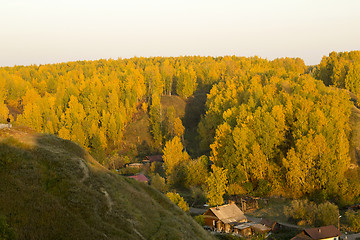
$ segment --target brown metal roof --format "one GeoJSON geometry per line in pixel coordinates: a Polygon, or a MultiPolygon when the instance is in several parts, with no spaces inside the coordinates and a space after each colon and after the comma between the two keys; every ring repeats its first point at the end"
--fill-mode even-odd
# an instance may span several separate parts
{"type": "Polygon", "coordinates": [[[306,234],[310,236],[313,239],[320,239],[333,237],[340,236],[341,234],[341,233],[335,226],[331,225],[330,226],[326,226],[317,228],[306,229],[304,230],[306,234]]]}
{"type": "Polygon", "coordinates": [[[260,224],[262,224],[266,226],[271,228],[272,229],[274,228],[277,222],[273,220],[268,219],[264,219],[264,217],[260,222],[260,224]]]}
{"type": "Polygon", "coordinates": [[[209,209],[216,217],[224,223],[229,223],[242,221],[246,220],[246,218],[244,214],[237,206],[238,205],[231,203],[233,204],[222,205],[224,206],[214,207],[209,209]]]}
{"type": "Polygon", "coordinates": [[[146,160],[149,160],[151,162],[161,162],[163,161],[162,156],[163,155],[152,155],[150,156],[146,156],[146,160]]]}
{"type": "Polygon", "coordinates": [[[304,230],[293,238],[290,240],[295,240],[310,239],[317,240],[330,238],[334,237],[341,236],[341,233],[335,226],[331,225],[329,226],[325,226],[323,227],[306,229],[304,230]]]}
{"type": "Polygon", "coordinates": [[[300,233],[294,237],[289,240],[311,240],[312,238],[304,233],[305,232],[302,232],[300,233]]]}

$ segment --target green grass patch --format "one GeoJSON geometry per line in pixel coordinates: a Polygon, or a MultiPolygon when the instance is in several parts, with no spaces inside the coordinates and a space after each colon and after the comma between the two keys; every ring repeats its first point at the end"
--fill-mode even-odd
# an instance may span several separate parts
{"type": "Polygon", "coordinates": [[[259,206],[259,209],[255,210],[256,211],[246,213],[246,214],[254,217],[263,218],[274,220],[282,222],[287,222],[288,220],[284,213],[284,207],[289,206],[291,201],[291,200],[283,198],[271,198],[264,200],[260,199],[258,202],[259,206]]]}

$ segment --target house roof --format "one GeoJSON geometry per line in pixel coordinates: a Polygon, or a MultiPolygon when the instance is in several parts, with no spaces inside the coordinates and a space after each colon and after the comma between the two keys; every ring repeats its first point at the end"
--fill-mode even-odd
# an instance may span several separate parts
{"type": "Polygon", "coordinates": [[[277,222],[273,220],[268,219],[264,219],[264,217],[260,222],[260,224],[262,224],[268,227],[273,228],[274,228],[277,222]]]}
{"type": "Polygon", "coordinates": [[[229,223],[238,222],[244,220],[246,220],[246,218],[243,212],[238,208],[236,204],[233,203],[225,205],[211,208],[203,215],[205,215],[210,211],[221,221],[224,223],[229,223]]]}
{"type": "Polygon", "coordinates": [[[330,226],[326,226],[317,228],[305,229],[304,231],[313,239],[320,239],[333,237],[340,236],[341,234],[341,233],[335,226],[331,225],[330,226]]]}
{"type": "Polygon", "coordinates": [[[162,156],[163,155],[152,155],[150,156],[146,156],[146,160],[150,161],[151,162],[161,162],[163,161],[162,156]]]}
{"type": "Polygon", "coordinates": [[[255,231],[263,233],[263,232],[267,232],[271,231],[271,228],[266,226],[262,224],[254,223],[256,224],[252,224],[251,228],[252,227],[255,231]]]}
{"type": "Polygon", "coordinates": [[[138,181],[143,182],[148,182],[149,180],[144,174],[141,174],[137,175],[130,176],[127,178],[132,178],[138,181]]]}
{"type": "Polygon", "coordinates": [[[247,228],[251,228],[251,224],[249,223],[243,223],[245,224],[240,224],[236,226],[233,227],[240,230],[242,230],[247,228]]]}
{"type": "Polygon", "coordinates": [[[290,240],[299,240],[312,239],[317,240],[330,238],[334,237],[341,236],[341,233],[335,226],[331,225],[329,226],[322,226],[324,227],[306,229],[304,230],[293,238],[290,240]]]}
{"type": "Polygon", "coordinates": [[[300,233],[294,237],[290,239],[293,240],[311,240],[312,238],[304,233],[305,232],[302,232],[300,233]]]}
{"type": "Polygon", "coordinates": [[[129,164],[127,165],[129,166],[143,166],[143,163],[131,163],[129,164]]]}

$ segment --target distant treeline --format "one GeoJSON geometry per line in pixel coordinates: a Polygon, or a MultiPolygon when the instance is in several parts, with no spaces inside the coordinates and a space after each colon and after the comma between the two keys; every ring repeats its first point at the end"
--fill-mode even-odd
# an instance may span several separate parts
{"type": "Polygon", "coordinates": [[[198,87],[211,84],[219,79],[227,70],[227,64],[244,61],[240,58],[180,57],[178,58],[136,58],[121,60],[82,61],[38,66],[21,66],[0,68],[0,121],[5,121],[9,112],[7,106],[22,113],[17,117],[17,124],[27,125],[40,132],[46,132],[56,134],[63,138],[72,140],[95,152],[100,152],[107,148],[116,146],[121,141],[124,128],[139,108],[149,112],[154,143],[153,148],[160,150],[164,140],[160,128],[160,96],[176,94],[185,99],[193,94],[198,87]]]}
{"type": "Polygon", "coordinates": [[[355,94],[358,98],[360,95],[360,51],[353,51],[349,52],[340,52],[338,53],[334,52],[330,53],[328,57],[325,56],[317,67],[315,73],[317,78],[322,80],[327,86],[331,85],[339,88],[343,88],[348,90],[355,94]]]}
{"type": "MultiPolygon", "coordinates": [[[[325,87],[331,85],[346,88],[359,95],[359,52],[332,53],[308,75],[307,68],[301,59],[283,58],[270,61],[256,57],[217,57],[138,58],[113,60],[85,61],[39,66],[0,68],[0,118],[4,120],[8,113],[6,105],[21,112],[17,119],[18,123],[30,126],[38,131],[56,134],[63,138],[75,141],[94,152],[103,152],[109,149],[116,149],[122,139],[125,126],[131,121],[134,114],[141,109],[149,113],[151,133],[153,138],[153,149],[161,149],[167,144],[166,152],[170,155],[171,149],[170,140],[178,135],[164,133],[160,96],[175,94],[187,100],[196,90],[211,89],[207,97],[206,111],[198,127],[200,138],[200,152],[205,153],[216,166],[225,170],[228,183],[227,194],[239,194],[244,193],[261,195],[280,194],[297,197],[307,195],[322,199],[336,199],[344,203],[354,201],[360,192],[359,176],[347,177],[346,173],[350,164],[349,147],[350,130],[349,121],[352,104],[346,91],[325,87]]],[[[172,167],[167,169],[168,178],[176,171],[172,167]]],[[[181,122],[175,124],[179,130],[181,122]]]]}
{"type": "Polygon", "coordinates": [[[259,58],[229,57],[214,58],[210,57],[179,57],[177,58],[137,58],[118,60],[81,61],[58,64],[8,67],[0,68],[0,120],[4,122],[8,114],[7,106],[20,112],[16,123],[29,126],[38,131],[56,134],[63,138],[72,140],[89,149],[104,149],[117,144],[121,141],[124,128],[139,107],[149,112],[151,124],[151,130],[154,140],[154,148],[161,149],[164,141],[159,123],[160,119],[160,96],[175,94],[185,99],[192,95],[198,88],[210,88],[212,84],[222,79],[246,73],[248,71],[263,71],[262,65],[272,65],[273,70],[278,65],[285,69],[297,67],[306,69],[301,59],[284,59],[271,62],[259,58]]]}

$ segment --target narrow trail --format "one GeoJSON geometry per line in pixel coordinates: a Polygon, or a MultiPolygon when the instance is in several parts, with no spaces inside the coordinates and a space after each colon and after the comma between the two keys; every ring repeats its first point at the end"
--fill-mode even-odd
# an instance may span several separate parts
{"type": "Polygon", "coordinates": [[[133,227],[134,232],[141,238],[139,239],[146,240],[146,239],[134,226],[134,221],[130,219],[127,219],[127,220],[133,227]]]}
{"type": "Polygon", "coordinates": [[[80,159],[78,159],[81,170],[82,168],[83,175],[84,175],[80,181],[82,184],[89,176],[89,170],[88,168],[82,159],[78,158],[80,159]]]}
{"type": "Polygon", "coordinates": [[[141,235],[141,233],[136,230],[138,229],[133,228],[134,232],[143,240],[147,240],[141,235]]]}
{"type": "Polygon", "coordinates": [[[113,202],[107,191],[103,188],[100,189],[101,191],[105,196],[107,203],[108,210],[107,213],[110,213],[112,210],[113,202]]]}

